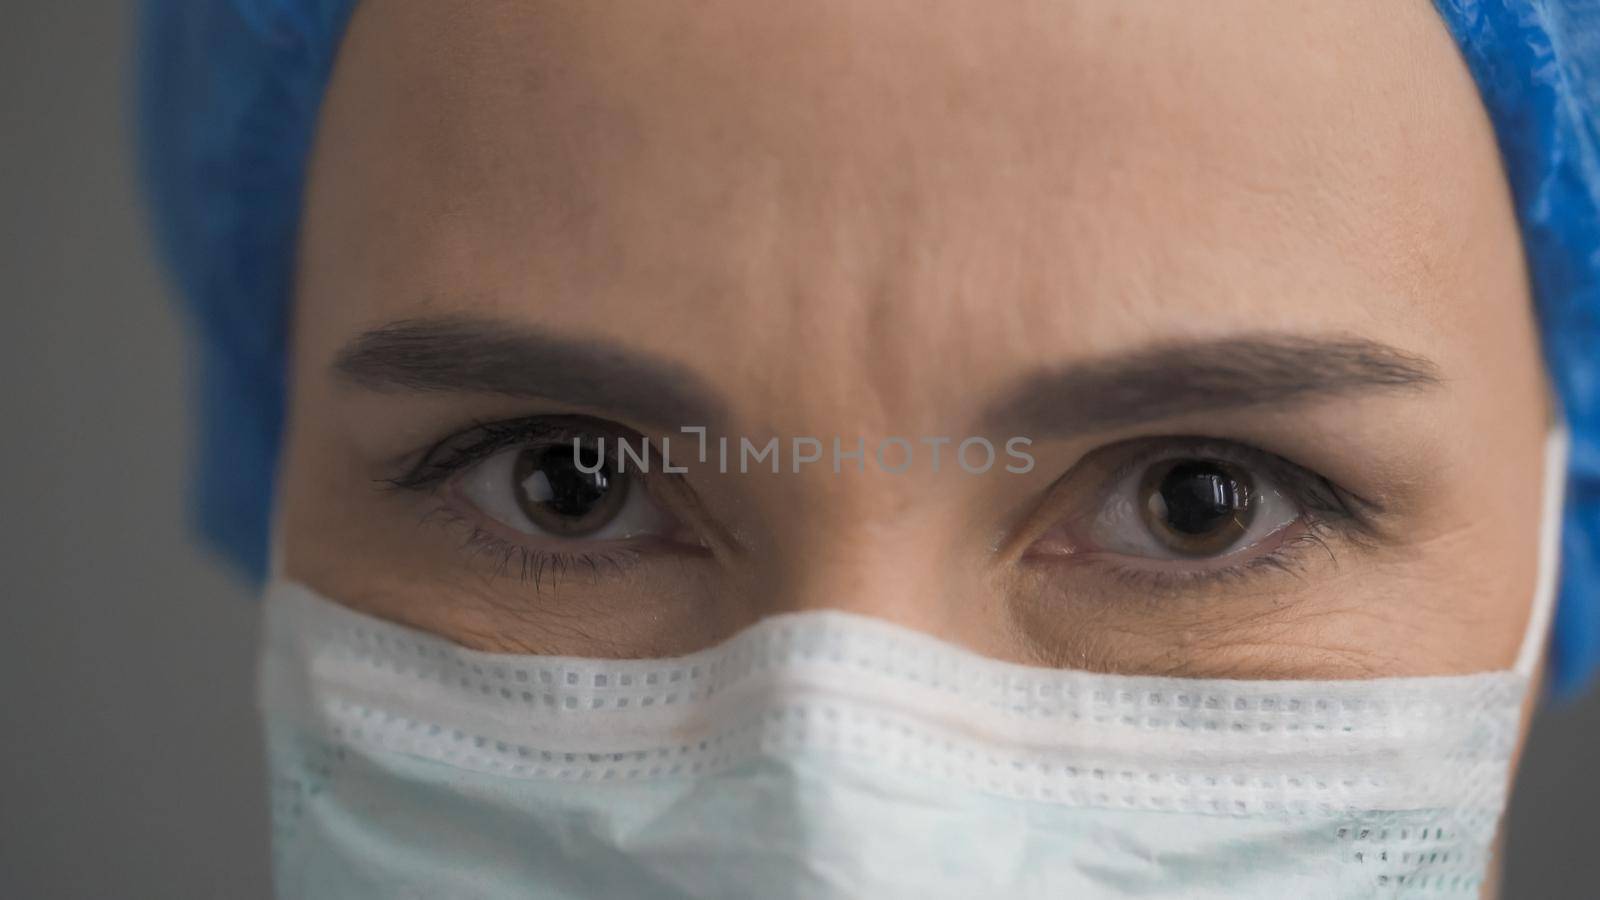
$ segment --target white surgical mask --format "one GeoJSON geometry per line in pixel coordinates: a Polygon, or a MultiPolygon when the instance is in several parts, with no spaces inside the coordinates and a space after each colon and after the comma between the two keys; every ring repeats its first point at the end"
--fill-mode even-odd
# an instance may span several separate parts
{"type": "Polygon", "coordinates": [[[622,661],[483,653],[345,609],[286,579],[267,590],[260,687],[272,777],[276,887],[284,898],[1096,898],[1100,897],[1283,898],[1478,896],[1505,800],[1523,704],[1543,646],[1554,590],[1567,435],[1558,427],[1547,451],[1539,583],[1522,651],[1513,670],[1464,675],[1332,681],[1240,681],[1093,674],[1005,663],[870,617],[827,610],[771,616],[710,650],[672,659],[622,661]]]}

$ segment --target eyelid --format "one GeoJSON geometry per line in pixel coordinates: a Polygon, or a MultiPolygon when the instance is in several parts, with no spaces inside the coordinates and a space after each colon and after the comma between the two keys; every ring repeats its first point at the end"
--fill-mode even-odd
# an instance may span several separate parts
{"type": "Polygon", "coordinates": [[[1164,600],[1192,592],[1201,593],[1218,590],[1232,584],[1245,584],[1260,573],[1275,571],[1297,575],[1313,549],[1321,550],[1328,558],[1337,562],[1337,556],[1327,537],[1336,530],[1336,524],[1316,517],[1307,516],[1301,526],[1290,526],[1295,532],[1270,550],[1226,565],[1194,569],[1167,569],[1127,564],[1116,559],[1094,556],[1085,557],[1081,563],[1104,571],[1124,589],[1137,592],[1137,596],[1160,597],[1164,600]]]}
{"type": "Polygon", "coordinates": [[[499,451],[517,445],[553,444],[580,438],[609,438],[639,442],[646,439],[626,427],[586,416],[564,415],[535,415],[515,419],[486,422],[478,421],[439,440],[423,452],[403,475],[383,480],[391,488],[410,490],[430,489],[499,451]]]}
{"type": "Polygon", "coordinates": [[[540,547],[504,533],[507,529],[477,520],[479,515],[469,515],[448,504],[441,504],[427,519],[438,526],[462,530],[462,549],[473,564],[487,564],[496,576],[504,576],[513,571],[520,582],[532,584],[536,591],[541,590],[545,577],[564,578],[575,572],[587,572],[591,578],[597,579],[607,574],[621,576],[644,561],[644,555],[635,547],[623,545],[597,545],[580,548],[540,547]]]}

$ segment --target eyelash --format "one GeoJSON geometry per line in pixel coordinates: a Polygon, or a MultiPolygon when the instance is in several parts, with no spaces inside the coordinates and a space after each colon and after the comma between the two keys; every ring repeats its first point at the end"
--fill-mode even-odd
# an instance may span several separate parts
{"type": "Polygon", "coordinates": [[[459,472],[505,448],[519,445],[560,444],[579,438],[599,437],[637,442],[644,440],[634,432],[602,421],[579,416],[541,416],[513,420],[486,422],[477,421],[432,445],[406,473],[396,478],[381,480],[389,486],[397,489],[423,490],[437,486],[459,472]]]}
{"type": "Polygon", "coordinates": [[[1262,570],[1275,570],[1297,577],[1303,569],[1311,547],[1320,548],[1337,565],[1337,557],[1326,537],[1337,530],[1335,523],[1308,516],[1305,520],[1303,533],[1278,545],[1270,552],[1231,566],[1201,571],[1181,572],[1160,572],[1102,560],[1085,560],[1087,564],[1101,569],[1126,589],[1154,595],[1166,595],[1188,591],[1214,589],[1224,585],[1245,583],[1262,570]]]}
{"type": "Polygon", "coordinates": [[[1103,570],[1125,588],[1142,592],[1168,594],[1183,591],[1213,589],[1221,585],[1243,583],[1264,569],[1299,576],[1313,547],[1321,549],[1336,566],[1339,559],[1328,539],[1335,535],[1356,546],[1369,546],[1379,535],[1373,519],[1382,507],[1332,483],[1329,479],[1276,455],[1234,442],[1202,437],[1186,436],[1150,439],[1148,448],[1121,463],[1104,479],[1106,484],[1117,484],[1128,474],[1160,457],[1210,456],[1262,467],[1282,486],[1301,511],[1302,533],[1278,545],[1272,551],[1230,566],[1185,572],[1159,571],[1092,557],[1080,561],[1103,570]]]}
{"type": "MultiPolygon", "coordinates": [[[[1156,571],[1097,558],[1081,560],[1101,569],[1127,589],[1155,593],[1201,590],[1244,581],[1269,568],[1297,576],[1312,548],[1320,548],[1337,566],[1337,557],[1327,538],[1334,535],[1359,546],[1378,536],[1371,517],[1380,507],[1341,488],[1324,477],[1273,454],[1230,441],[1190,436],[1150,439],[1145,449],[1124,460],[1104,480],[1113,485],[1139,466],[1146,465],[1163,453],[1170,456],[1206,455],[1261,465],[1280,483],[1302,511],[1303,532],[1262,555],[1231,566],[1185,572],[1156,571]]],[[[491,422],[477,421],[433,444],[404,475],[379,481],[392,490],[433,491],[458,473],[510,446],[560,443],[583,437],[603,437],[642,441],[637,432],[584,416],[540,416],[491,422]]],[[[535,548],[500,537],[449,506],[439,506],[423,516],[424,522],[440,519],[465,531],[462,550],[470,556],[492,556],[496,576],[515,569],[518,578],[537,587],[545,577],[566,577],[570,572],[586,570],[597,580],[606,568],[620,574],[643,557],[637,549],[625,547],[571,551],[535,548]]]]}
{"type": "MultiPolygon", "coordinates": [[[[491,422],[477,421],[430,446],[405,474],[379,481],[390,490],[434,491],[453,476],[507,448],[521,445],[562,444],[577,438],[601,437],[640,442],[645,439],[631,431],[600,420],[579,416],[542,416],[491,422]]],[[[470,559],[485,556],[493,559],[493,572],[498,578],[514,570],[519,580],[538,588],[546,577],[565,578],[572,572],[586,570],[597,580],[607,568],[620,575],[643,557],[637,549],[626,547],[572,551],[533,547],[501,537],[448,505],[439,505],[423,515],[422,524],[435,523],[463,530],[461,549],[470,559]]]]}
{"type": "Polygon", "coordinates": [[[558,579],[570,577],[570,573],[587,570],[591,577],[598,580],[606,568],[619,576],[641,559],[641,553],[633,548],[619,547],[602,550],[564,551],[536,548],[510,541],[491,532],[449,507],[439,507],[424,516],[424,522],[442,520],[441,524],[461,526],[466,532],[460,548],[470,559],[486,556],[494,560],[492,570],[495,577],[502,577],[514,569],[520,582],[532,584],[537,590],[546,576],[558,579]]]}

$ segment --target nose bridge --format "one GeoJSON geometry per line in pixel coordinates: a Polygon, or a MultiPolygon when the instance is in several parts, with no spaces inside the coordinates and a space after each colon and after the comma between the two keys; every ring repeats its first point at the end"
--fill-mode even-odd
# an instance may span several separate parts
{"type": "Polygon", "coordinates": [[[974,559],[961,525],[963,518],[943,507],[941,491],[925,478],[851,469],[837,473],[823,465],[818,472],[795,476],[787,491],[794,500],[790,525],[779,538],[769,613],[830,609],[852,612],[889,621],[963,645],[986,647],[996,613],[985,588],[985,570],[981,559],[974,559]]]}

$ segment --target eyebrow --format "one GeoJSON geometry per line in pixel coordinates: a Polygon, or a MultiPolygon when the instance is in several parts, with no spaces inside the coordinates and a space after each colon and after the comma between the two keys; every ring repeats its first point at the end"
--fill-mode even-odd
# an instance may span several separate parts
{"type": "MultiPolygon", "coordinates": [[[[1167,341],[1123,354],[1029,374],[992,406],[984,421],[988,430],[1048,439],[1201,413],[1370,391],[1429,389],[1443,383],[1437,365],[1425,358],[1370,339],[1351,336],[1318,337],[1264,333],[1214,339],[1167,341]]],[[[399,320],[357,335],[337,355],[332,368],[353,383],[375,391],[478,393],[547,400],[608,411],[642,425],[673,431],[683,425],[716,425],[727,422],[727,406],[709,386],[685,366],[611,341],[557,335],[526,325],[466,315],[399,320]]]]}
{"type": "Polygon", "coordinates": [[[991,430],[1040,438],[1058,438],[1199,413],[1291,402],[1360,392],[1432,389],[1443,383],[1437,365],[1428,359],[1370,339],[1350,336],[1317,337],[1264,333],[1197,341],[1173,341],[1148,346],[1124,355],[1032,374],[1023,379],[993,407],[985,423],[991,430]]]}
{"type": "Polygon", "coordinates": [[[333,363],[333,370],[355,384],[376,391],[475,393],[545,400],[609,411],[639,424],[673,430],[684,425],[712,425],[726,420],[726,407],[699,377],[681,365],[626,346],[599,339],[559,336],[530,326],[468,316],[402,319],[360,334],[343,347],[333,363]]]}

